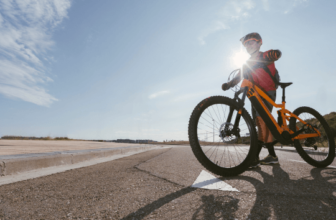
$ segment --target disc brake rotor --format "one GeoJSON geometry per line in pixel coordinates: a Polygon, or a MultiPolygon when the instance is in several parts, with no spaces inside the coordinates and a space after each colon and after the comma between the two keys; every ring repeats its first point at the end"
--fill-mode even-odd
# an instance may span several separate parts
{"type": "Polygon", "coordinates": [[[219,129],[219,136],[225,144],[226,143],[234,143],[238,141],[238,139],[237,135],[234,134],[237,133],[233,131],[233,127],[234,127],[232,123],[228,123],[226,122],[222,124],[219,129]]]}

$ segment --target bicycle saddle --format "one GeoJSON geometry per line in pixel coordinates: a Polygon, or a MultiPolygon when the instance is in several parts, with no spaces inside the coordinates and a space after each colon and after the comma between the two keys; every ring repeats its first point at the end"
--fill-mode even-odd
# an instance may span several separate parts
{"type": "Polygon", "coordinates": [[[283,83],[279,82],[278,84],[279,84],[282,89],[283,89],[292,84],[294,83],[290,82],[288,83],[283,83]]]}

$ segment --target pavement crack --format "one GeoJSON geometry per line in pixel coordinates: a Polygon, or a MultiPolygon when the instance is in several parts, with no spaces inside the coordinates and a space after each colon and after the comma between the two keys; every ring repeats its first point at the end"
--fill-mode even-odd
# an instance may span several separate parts
{"type": "Polygon", "coordinates": [[[138,166],[158,157],[166,153],[172,149],[173,148],[169,148],[169,149],[159,154],[154,157],[151,158],[136,165],[133,167],[139,171],[143,172],[147,174],[155,177],[170,183],[176,186],[182,187],[186,187],[185,186],[172,181],[167,179],[163,177],[158,176],[150,172],[139,168],[138,166]]]}
{"type": "Polygon", "coordinates": [[[158,157],[165,153],[170,151],[172,148],[167,148],[169,149],[157,155],[156,156],[144,161],[143,161],[136,165],[134,166],[138,166],[149,161],[158,157]]]}
{"type": "Polygon", "coordinates": [[[143,172],[147,174],[155,177],[170,183],[176,186],[182,187],[186,187],[185,186],[174,182],[167,179],[163,177],[158,176],[148,171],[144,170],[141,169],[136,166],[134,168],[138,170],[139,171],[143,172]]]}

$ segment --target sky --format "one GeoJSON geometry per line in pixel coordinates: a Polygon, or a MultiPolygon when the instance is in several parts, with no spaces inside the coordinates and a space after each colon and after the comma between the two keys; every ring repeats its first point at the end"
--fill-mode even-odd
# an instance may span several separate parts
{"type": "MultiPolygon", "coordinates": [[[[334,12],[335,1],[300,0],[215,0],[211,1],[195,0],[176,1],[130,0],[0,0],[0,122],[0,135],[68,137],[78,139],[103,139],[108,140],[119,139],[188,140],[188,120],[195,106],[202,100],[210,96],[219,95],[233,97],[233,91],[221,91],[221,84],[226,82],[231,71],[239,67],[234,60],[237,54],[245,50],[238,39],[251,32],[258,32],[264,41],[261,50],[278,49],[282,51],[282,56],[275,64],[279,72],[282,82],[294,82],[286,91],[287,109],[291,111],[301,106],[312,107],[324,115],[336,110],[336,85],[334,53],[336,46],[336,16],[334,12]]],[[[277,102],[281,101],[281,89],[278,89],[277,102]]],[[[246,102],[246,107],[250,112],[250,106],[246,102]]]]}

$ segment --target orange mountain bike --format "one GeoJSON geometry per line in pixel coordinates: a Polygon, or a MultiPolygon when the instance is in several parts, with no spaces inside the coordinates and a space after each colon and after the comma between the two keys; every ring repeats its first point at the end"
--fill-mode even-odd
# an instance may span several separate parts
{"type": "Polygon", "coordinates": [[[309,107],[300,107],[292,112],[288,111],[285,107],[285,88],[293,83],[278,83],[282,89],[282,104],[277,104],[264,92],[257,86],[247,80],[244,87],[236,91],[233,99],[222,96],[213,96],[205,99],[198,104],[193,111],[190,118],[188,130],[189,140],[193,153],[201,164],[210,171],[218,175],[227,176],[231,176],[240,174],[248,169],[252,161],[256,157],[258,144],[256,127],[254,122],[244,107],[246,95],[250,101],[252,105],[258,112],[270,130],[275,140],[272,144],[280,143],[284,145],[294,144],[297,151],[304,160],[311,165],[317,167],[325,167],[329,165],[333,162],[335,155],[335,144],[333,135],[331,130],[325,119],[315,110],[309,107]],[[261,97],[277,108],[281,108],[277,111],[278,115],[277,121],[272,115],[261,98],[261,97]],[[238,98],[241,93],[243,98],[238,98]]]}

